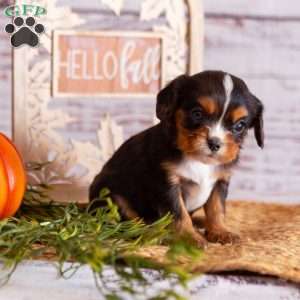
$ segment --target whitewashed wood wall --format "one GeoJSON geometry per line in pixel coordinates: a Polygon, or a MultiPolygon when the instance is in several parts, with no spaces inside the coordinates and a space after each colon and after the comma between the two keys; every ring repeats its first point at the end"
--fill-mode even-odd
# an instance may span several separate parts
{"type": "Polygon", "coordinates": [[[291,202],[300,202],[300,43],[300,1],[280,1],[272,0],[264,1],[254,0],[250,1],[242,0],[227,1],[207,0],[205,4],[206,17],[205,68],[220,68],[243,77],[256,95],[264,102],[266,110],[265,126],[266,130],[266,146],[263,152],[255,148],[253,139],[245,149],[243,158],[240,165],[240,172],[235,175],[232,190],[232,196],[244,196],[248,198],[276,199],[291,202]],[[242,192],[247,189],[247,196],[242,192]],[[254,191],[251,196],[248,191],[254,191]]]}
{"type": "MultiPolygon", "coordinates": [[[[239,168],[234,177],[231,187],[231,198],[261,199],[266,201],[273,200],[288,202],[300,202],[300,48],[300,2],[296,0],[281,1],[275,0],[204,0],[205,18],[205,42],[204,69],[221,69],[232,73],[243,78],[255,94],[264,102],[266,109],[265,125],[266,129],[266,148],[262,151],[256,147],[253,138],[249,138],[244,150],[239,168]]],[[[0,131],[11,136],[11,47],[9,43],[9,39],[4,30],[0,30],[0,131]]],[[[144,103],[136,106],[135,112],[129,111],[126,105],[118,102],[110,108],[116,116],[116,120],[123,125],[129,122],[131,114],[135,113],[138,117],[136,122],[127,135],[150,125],[152,121],[153,103],[144,103]]],[[[99,123],[99,115],[95,113],[87,115],[90,119],[85,128],[78,128],[75,123],[69,129],[75,133],[83,130],[92,135],[99,123]]],[[[73,4],[79,12],[90,13],[92,18],[96,17],[93,8],[83,6],[82,1],[73,1],[65,0],[60,2],[73,4]]],[[[4,28],[7,18],[0,14],[0,28],[4,28]]],[[[74,107],[82,104],[73,102],[74,107]]]]}

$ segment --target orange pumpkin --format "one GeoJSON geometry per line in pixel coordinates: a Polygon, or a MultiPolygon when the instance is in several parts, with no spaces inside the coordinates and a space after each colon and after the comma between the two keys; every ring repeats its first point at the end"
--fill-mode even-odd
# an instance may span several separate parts
{"type": "Polygon", "coordinates": [[[26,186],[26,174],[23,162],[21,157],[16,148],[10,140],[4,135],[0,133],[0,219],[6,218],[14,215],[20,206],[25,192],[26,186]]]}

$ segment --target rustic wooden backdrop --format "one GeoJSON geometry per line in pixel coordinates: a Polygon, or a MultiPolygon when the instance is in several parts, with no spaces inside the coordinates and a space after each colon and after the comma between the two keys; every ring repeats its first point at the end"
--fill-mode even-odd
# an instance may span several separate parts
{"type": "MultiPolygon", "coordinates": [[[[281,1],[275,0],[262,1],[258,0],[204,0],[205,18],[205,38],[204,69],[222,69],[244,78],[254,93],[264,102],[266,109],[266,147],[264,151],[260,151],[256,146],[252,136],[248,139],[239,168],[234,177],[231,187],[231,198],[243,197],[247,199],[275,200],[287,202],[300,202],[300,68],[300,2],[296,0],[281,1]]],[[[4,30],[0,30],[0,130],[10,136],[11,132],[11,51],[9,39],[4,30]]],[[[149,126],[152,119],[152,111],[153,107],[152,103],[148,105],[137,105],[135,114],[139,114],[139,110],[144,110],[139,121],[133,127],[133,131],[149,126]],[[145,109],[148,115],[145,119],[145,109]]],[[[119,122],[123,124],[130,121],[130,113],[122,102],[117,105],[111,107],[119,122]]],[[[83,7],[82,1],[72,1],[78,11],[94,17],[95,11],[85,2],[83,7]]],[[[92,132],[99,123],[99,114],[89,114],[90,121],[83,130],[92,132]]],[[[0,28],[4,28],[8,20],[1,12],[0,21],[0,28]]],[[[74,132],[82,130],[74,124],[73,128],[74,132]]],[[[0,1],[3,7],[9,1],[0,1]]],[[[134,132],[127,132],[128,136],[134,132]]],[[[64,0],[63,3],[72,2],[64,0]]]]}

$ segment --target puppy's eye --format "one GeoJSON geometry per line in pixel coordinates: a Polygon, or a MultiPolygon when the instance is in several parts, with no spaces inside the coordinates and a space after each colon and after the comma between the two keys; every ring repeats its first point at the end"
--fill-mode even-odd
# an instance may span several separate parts
{"type": "Polygon", "coordinates": [[[240,121],[235,124],[234,125],[232,128],[232,132],[236,134],[240,134],[241,133],[245,130],[246,126],[246,122],[243,120],[240,121]]]}
{"type": "Polygon", "coordinates": [[[191,110],[191,117],[193,121],[194,122],[198,122],[202,120],[203,116],[202,110],[199,108],[195,108],[191,110]]]}

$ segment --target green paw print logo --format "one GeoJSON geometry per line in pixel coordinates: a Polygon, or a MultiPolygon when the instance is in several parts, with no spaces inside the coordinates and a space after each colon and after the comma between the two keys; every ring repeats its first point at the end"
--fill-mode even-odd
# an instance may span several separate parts
{"type": "Polygon", "coordinates": [[[4,14],[8,17],[15,17],[12,23],[7,24],[5,27],[6,32],[11,35],[11,43],[13,47],[18,47],[22,45],[27,45],[32,47],[36,47],[39,43],[39,36],[45,32],[45,28],[44,25],[36,21],[35,17],[39,17],[46,14],[46,9],[39,6],[29,5],[20,5],[10,6],[5,9],[4,14]]]}

